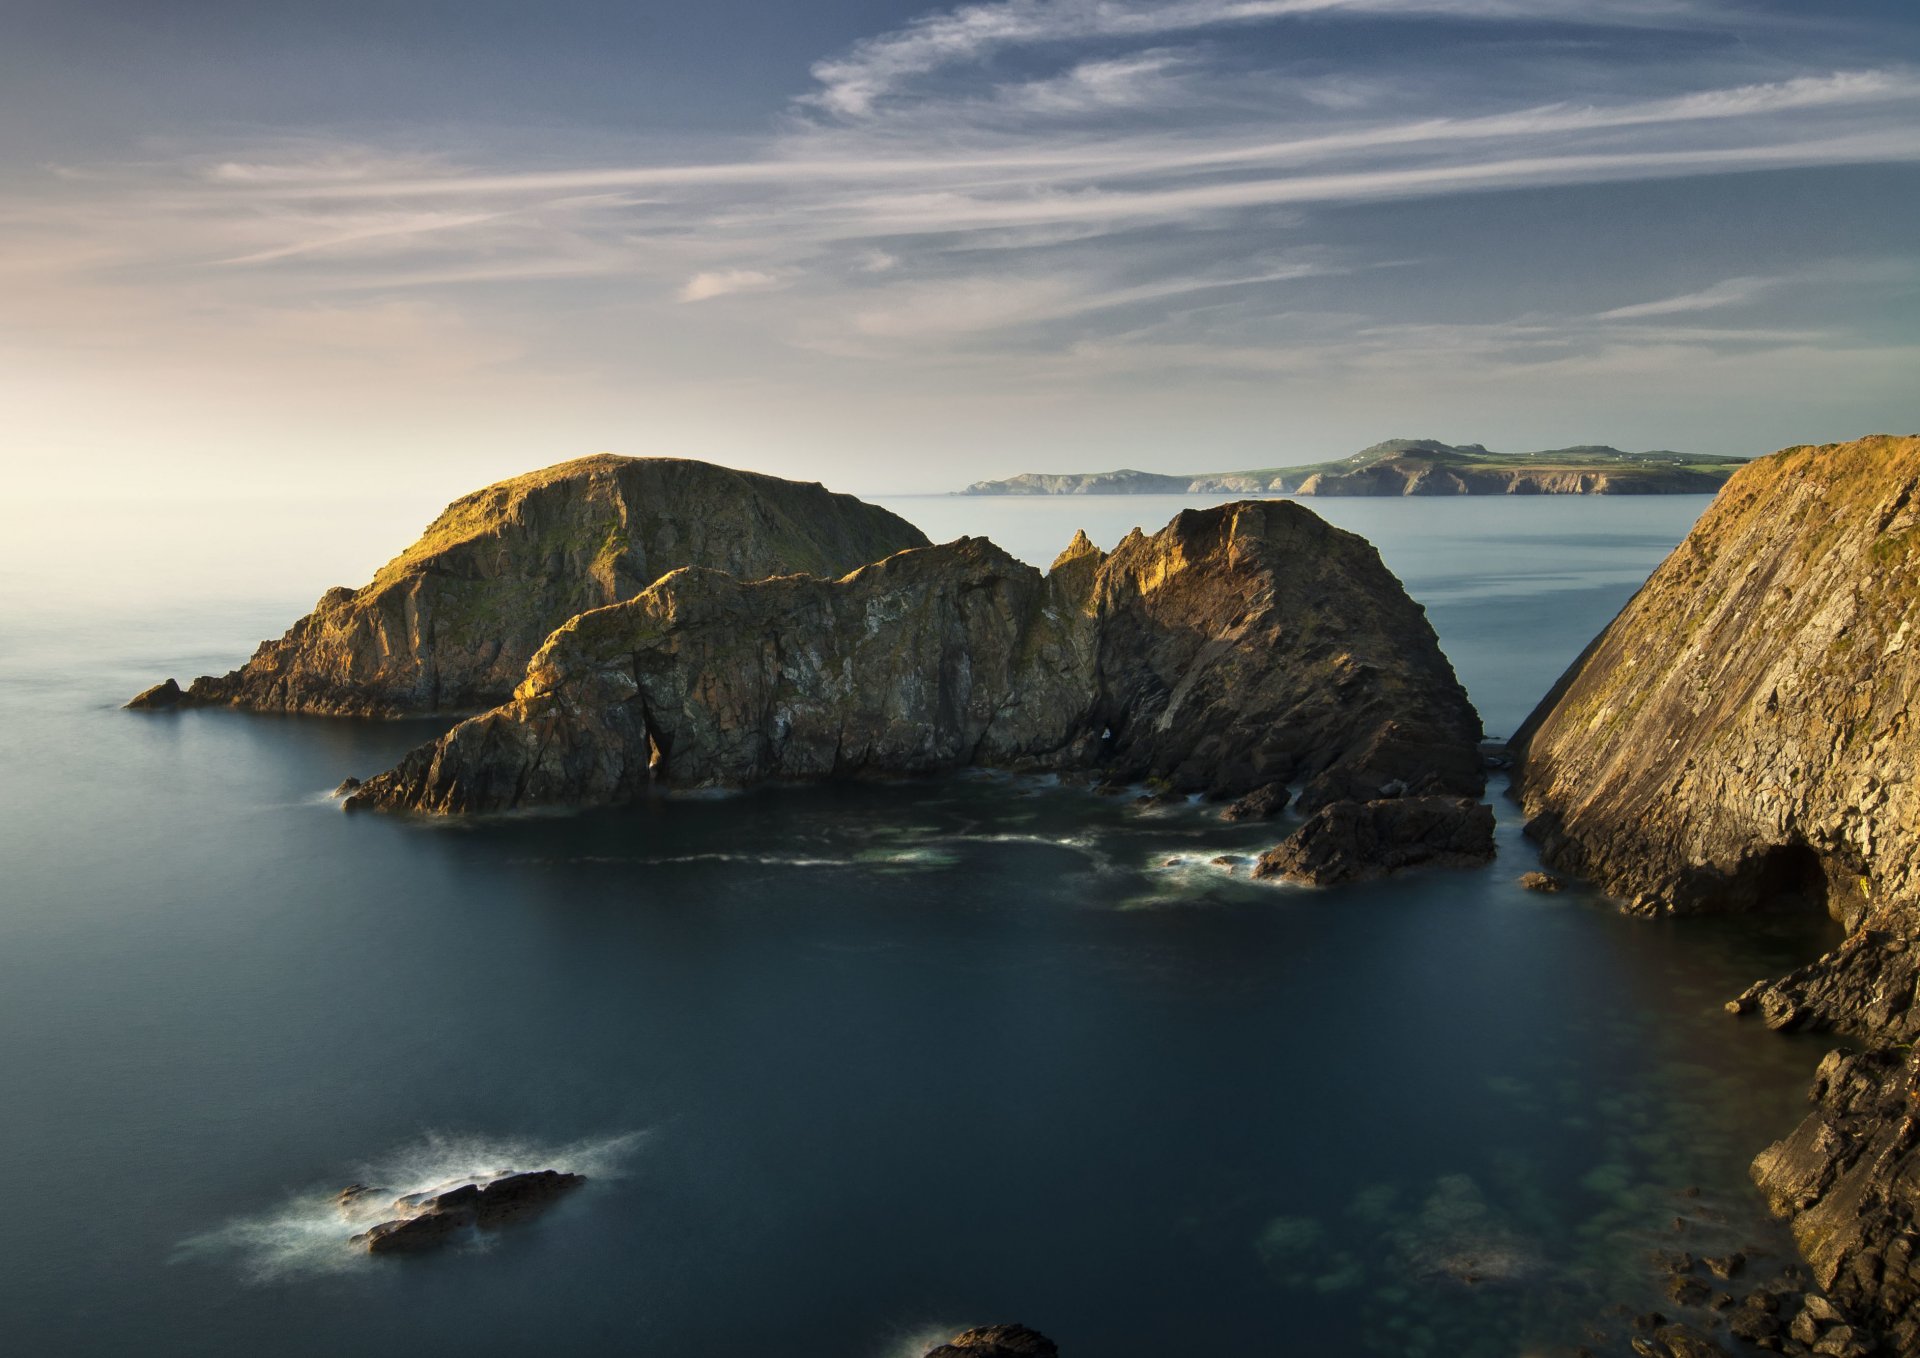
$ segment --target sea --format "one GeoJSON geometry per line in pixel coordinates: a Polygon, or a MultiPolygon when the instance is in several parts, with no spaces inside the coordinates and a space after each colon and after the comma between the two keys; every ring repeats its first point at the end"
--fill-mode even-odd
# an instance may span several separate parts
{"type": "MultiPolygon", "coordinates": [[[[1065,1358],[1238,1354],[1483,1358],[1627,1351],[1627,1315],[1663,1306],[1659,1253],[1748,1251],[1752,1277],[1779,1263],[1785,1242],[1746,1177],[1752,1155],[1798,1122],[1822,1040],[1771,1034],[1721,1008],[1751,981],[1807,961],[1835,939],[1823,919],[1629,920],[1587,889],[1534,895],[1515,882],[1539,863],[1496,775],[1497,863],[1325,891],[1249,882],[1245,865],[1289,826],[1224,824],[1207,804],[1148,805],[1042,779],[987,775],[672,797],[620,810],[443,821],[342,813],[330,789],[385,767],[445,724],[118,709],[152,681],[231,669],[334,584],[361,582],[425,522],[354,502],[186,501],[16,515],[0,549],[0,1137],[8,1184],[0,1214],[0,1350],[51,1355],[611,1355],[911,1358],[965,1326],[1020,1321],[1053,1337],[1065,1358]],[[421,1258],[367,1257],[330,1198],[351,1182],[400,1193],[475,1174],[550,1167],[587,1173],[589,1184],[540,1219],[421,1258]]],[[[1311,500],[1312,510],[1370,539],[1427,613],[1493,737],[1507,735],[1689,528],[1705,497],[1311,500]]],[[[884,498],[938,540],[981,533],[1043,567],[1080,527],[1104,547],[1207,497],[884,498]]]]}

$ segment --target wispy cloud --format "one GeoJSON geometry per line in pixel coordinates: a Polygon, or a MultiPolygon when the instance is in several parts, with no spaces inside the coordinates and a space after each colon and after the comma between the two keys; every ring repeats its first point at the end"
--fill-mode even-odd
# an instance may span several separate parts
{"type": "Polygon", "coordinates": [[[778,286],[782,276],[772,271],[742,268],[732,268],[698,272],[680,288],[678,295],[681,302],[698,302],[742,292],[762,290],[778,286]]]}
{"type": "Polygon", "coordinates": [[[1310,405],[1339,391],[1444,394],[1519,372],[1577,384],[1583,374],[1648,372],[1643,356],[1716,374],[1781,372],[1780,353],[1851,353],[1860,372],[1890,372],[1902,337],[1845,309],[1915,288],[1914,248],[1868,213],[1820,237],[1825,262],[1800,260],[1793,221],[1743,215],[1739,231],[1696,238],[1658,270],[1609,243],[1628,217],[1581,216],[1665,182],[1704,202],[1753,173],[1920,164],[1920,73],[1888,54],[1741,29],[1739,44],[1722,40],[1737,6],[1684,0],[1001,0],[940,10],[827,56],[761,133],[690,138],[609,156],[605,135],[548,130],[505,145],[422,133],[171,139],[172,156],[132,146],[127,163],[70,165],[0,200],[0,275],[7,279],[0,357],[22,365],[253,372],[273,363],[400,402],[467,383],[508,405],[515,383],[587,393],[610,408],[645,396],[649,421],[713,391],[719,420],[775,400],[866,407],[931,392],[1118,410],[1165,386],[1285,387],[1310,405]],[[1537,211],[1525,228],[1505,222],[1523,190],[1537,211]],[[1891,260],[1872,283],[1859,262],[1877,251],[1891,260]],[[1669,27],[1674,42],[1650,42],[1634,25],[1669,27]],[[1425,40],[1443,33],[1461,46],[1430,54],[1425,40]],[[1483,247],[1511,233],[1513,261],[1483,247]],[[1792,323],[1775,303],[1792,288],[1792,323]]]}

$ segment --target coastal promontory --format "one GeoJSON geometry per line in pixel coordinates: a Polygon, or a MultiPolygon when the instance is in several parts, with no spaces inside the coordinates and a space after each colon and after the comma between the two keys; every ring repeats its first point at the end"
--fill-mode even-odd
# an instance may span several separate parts
{"type": "Polygon", "coordinates": [[[1806,1122],[1756,1160],[1753,1173],[1832,1299],[1905,1354],[1920,1348],[1920,1069],[1912,1045],[1920,1036],[1920,785],[1911,776],[1920,747],[1920,437],[1876,436],[1845,444],[1791,448],[1754,462],[1734,476],[1691,533],[1560,682],[1516,737],[1516,786],[1548,865],[1588,877],[1640,915],[1790,908],[1827,911],[1848,931],[1842,945],[1788,977],[1757,984],[1728,1005],[1780,1029],[1834,1030],[1861,1042],[1865,1050],[1833,1053],[1819,1069],[1806,1122]]]}
{"type": "Polygon", "coordinates": [[[1131,469],[1086,473],[1029,473],[971,484],[963,495],[1282,494],[1306,497],[1591,494],[1598,495],[1712,493],[1741,465],[1734,460],[1662,450],[1630,452],[1604,445],[1586,445],[1512,454],[1496,453],[1479,444],[1451,445],[1434,439],[1391,439],[1342,458],[1315,463],[1191,475],[1156,473],[1131,469]]]}
{"type": "Polygon", "coordinates": [[[494,484],[451,503],[412,546],[388,563],[363,588],[333,588],[280,639],[264,642],[246,665],[224,676],[202,677],[185,690],[163,684],[140,695],[137,706],[230,705],[258,710],[372,716],[471,711],[503,702],[520,681],[533,654],[557,627],[584,611],[630,598],[670,571],[691,565],[749,579],[791,572],[834,575],[928,540],[919,530],[889,511],[822,487],[683,459],[599,455],[571,461],[494,484]]]}

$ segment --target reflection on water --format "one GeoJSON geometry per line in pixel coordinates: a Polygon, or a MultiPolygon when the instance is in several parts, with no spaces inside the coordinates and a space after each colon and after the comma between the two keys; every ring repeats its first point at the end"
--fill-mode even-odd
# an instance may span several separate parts
{"type": "MultiPolygon", "coordinates": [[[[1222,823],[1205,804],[1149,805],[1038,780],[986,777],[664,799],[633,808],[448,824],[342,814],[320,793],[389,763],[436,725],[120,712],[112,704],[161,673],[218,668],[269,605],[0,619],[0,823],[7,826],[0,939],[0,1138],[18,1169],[0,1242],[0,1309],[23,1350],[198,1355],[383,1351],[895,1355],[971,1324],[1019,1319],[1087,1358],[1187,1351],[1377,1354],[1521,1354],[1572,1343],[1615,1302],[1654,1304],[1653,1249],[1778,1248],[1744,1172],[1752,1152],[1796,1122],[1820,1042],[1765,1035],[1726,1019],[1721,1001],[1820,947],[1822,921],[1627,921],[1580,891],[1536,897],[1513,883],[1534,861],[1503,798],[1496,866],[1322,892],[1250,882],[1244,864],[1288,827],[1222,823]],[[354,1178],[406,1188],[491,1168],[581,1165],[598,1155],[592,1190],[482,1251],[399,1262],[352,1256],[325,1196],[354,1178]]],[[[1517,688],[1509,658],[1556,673],[1618,603],[1620,560],[1652,565],[1673,507],[1653,505],[1654,527],[1619,508],[1588,585],[1461,590],[1431,613],[1476,696],[1517,688]]],[[[1411,583],[1432,582],[1467,520],[1405,516],[1382,550],[1411,583]]],[[[1579,571],[1483,529],[1487,559],[1579,571]]],[[[1064,542],[1083,506],[1054,504],[1053,536],[1064,542]]]]}

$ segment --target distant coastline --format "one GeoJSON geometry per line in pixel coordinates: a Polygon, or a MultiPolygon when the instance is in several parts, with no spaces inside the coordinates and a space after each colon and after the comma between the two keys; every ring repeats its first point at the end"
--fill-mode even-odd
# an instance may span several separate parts
{"type": "Polygon", "coordinates": [[[1235,494],[1317,496],[1401,496],[1535,494],[1682,494],[1715,492],[1743,461],[1659,450],[1635,453],[1603,445],[1587,445],[1514,454],[1495,453],[1478,444],[1454,446],[1428,439],[1395,439],[1371,446],[1344,459],[1312,464],[1193,475],[1174,475],[1127,469],[1087,473],[1027,473],[1003,479],[977,482],[954,494],[974,496],[1021,495],[1235,494]]]}

